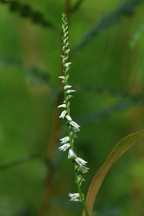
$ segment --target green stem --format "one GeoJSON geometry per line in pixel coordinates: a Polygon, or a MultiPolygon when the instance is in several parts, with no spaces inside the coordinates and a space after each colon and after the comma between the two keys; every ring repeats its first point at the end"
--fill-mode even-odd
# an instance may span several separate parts
{"type": "MultiPolygon", "coordinates": [[[[64,100],[66,115],[68,115],[67,121],[68,129],[68,134],[70,146],[71,149],[74,153],[74,143],[75,135],[76,131],[74,130],[73,129],[70,123],[71,119],[72,120],[70,116],[70,101],[69,94],[67,91],[67,86],[69,89],[69,81],[68,83],[69,75],[69,63],[70,65],[69,58],[69,45],[68,28],[68,22],[67,17],[64,13],[62,16],[62,27],[63,33],[62,40],[63,44],[62,48],[63,52],[62,59],[63,73],[65,78],[64,81],[64,100]]],[[[76,168],[76,161],[74,164],[75,176],[75,180],[79,194],[86,216],[89,216],[88,210],[86,206],[82,191],[80,185],[81,183],[79,179],[80,176],[78,174],[75,168],[76,168]]],[[[69,6],[70,0],[67,0],[67,6],[69,6]]],[[[73,155],[73,161],[75,160],[76,156],[73,155]]]]}
{"type": "Polygon", "coordinates": [[[77,179],[78,179],[78,175],[76,171],[75,172],[75,179],[78,191],[80,195],[80,198],[84,209],[86,216],[89,216],[88,210],[86,205],[85,202],[81,188],[79,183],[77,179]]]}

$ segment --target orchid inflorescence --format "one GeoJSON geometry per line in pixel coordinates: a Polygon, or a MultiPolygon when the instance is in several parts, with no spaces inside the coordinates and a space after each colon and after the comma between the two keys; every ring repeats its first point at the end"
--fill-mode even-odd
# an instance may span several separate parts
{"type": "Polygon", "coordinates": [[[74,163],[75,177],[75,179],[79,193],[69,193],[70,199],[72,201],[79,201],[84,202],[84,197],[82,193],[80,188],[81,184],[84,180],[84,178],[78,172],[87,173],[89,168],[86,167],[87,162],[81,158],[76,155],[74,147],[74,143],[76,136],[77,138],[76,133],[80,131],[80,126],[74,121],[70,115],[70,100],[73,96],[71,95],[76,91],[74,90],[73,90],[71,85],[69,85],[69,71],[71,62],[69,62],[69,51],[70,53],[69,45],[68,26],[68,22],[67,18],[65,14],[63,14],[62,17],[62,33],[63,31],[62,40],[63,44],[62,45],[62,53],[61,58],[62,56],[63,74],[65,75],[59,77],[62,81],[62,83],[64,87],[64,100],[62,104],[57,107],[65,109],[61,112],[59,118],[65,119],[67,121],[68,129],[68,135],[61,139],[60,140],[60,141],[62,145],[58,148],[62,151],[64,151],[68,150],[68,159],[72,159],[74,163]]]}

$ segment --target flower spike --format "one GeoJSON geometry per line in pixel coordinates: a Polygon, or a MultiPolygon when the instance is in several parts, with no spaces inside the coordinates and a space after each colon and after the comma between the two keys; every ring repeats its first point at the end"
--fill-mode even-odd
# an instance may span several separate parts
{"type": "Polygon", "coordinates": [[[67,135],[63,138],[60,139],[61,144],[62,144],[59,148],[60,151],[64,151],[68,150],[68,159],[72,160],[72,161],[74,165],[75,176],[75,180],[77,187],[79,193],[69,193],[70,201],[81,201],[84,207],[85,208],[86,208],[83,194],[81,190],[81,185],[84,180],[83,176],[79,174],[79,172],[84,173],[88,172],[88,168],[86,167],[87,161],[86,161],[79,157],[77,155],[75,152],[75,148],[74,143],[75,145],[75,140],[77,137],[76,133],[80,131],[80,125],[75,122],[72,118],[70,112],[70,98],[73,97],[71,93],[75,92],[75,91],[69,83],[69,75],[70,65],[72,64],[69,60],[69,54],[70,50],[69,45],[69,39],[68,34],[69,36],[68,27],[68,23],[67,18],[65,14],[63,14],[62,17],[62,29],[63,33],[62,40],[62,52],[63,52],[61,56],[62,60],[63,72],[63,76],[58,77],[62,80],[62,81],[64,93],[64,100],[62,104],[57,107],[60,108],[64,108],[64,109],[60,115],[59,118],[65,119],[67,123],[67,135]]]}

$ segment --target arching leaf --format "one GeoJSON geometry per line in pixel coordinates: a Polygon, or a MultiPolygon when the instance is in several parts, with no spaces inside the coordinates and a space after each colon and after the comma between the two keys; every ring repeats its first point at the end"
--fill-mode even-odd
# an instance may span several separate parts
{"type": "MultiPolygon", "coordinates": [[[[90,215],[92,215],[92,212],[93,206],[99,190],[108,172],[114,163],[129,149],[141,139],[144,135],[144,130],[143,130],[130,134],[119,141],[112,150],[106,160],[97,172],[92,181],[89,188],[86,199],[86,204],[90,215]]],[[[85,216],[85,215],[84,211],[82,215],[85,216]]]]}

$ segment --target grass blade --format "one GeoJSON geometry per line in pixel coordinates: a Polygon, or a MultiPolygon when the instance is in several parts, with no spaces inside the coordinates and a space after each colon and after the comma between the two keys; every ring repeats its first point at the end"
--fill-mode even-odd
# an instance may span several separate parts
{"type": "Polygon", "coordinates": [[[92,38],[93,40],[95,36],[96,37],[99,36],[99,35],[103,30],[111,27],[112,26],[117,24],[121,22],[123,16],[129,17],[133,17],[134,14],[136,9],[140,3],[144,3],[143,2],[142,0],[129,0],[125,2],[120,4],[115,10],[103,16],[99,22],[87,32],[85,36],[82,39],[78,45],[72,49],[72,53],[74,53],[80,50],[85,47],[85,46],[91,42],[92,42],[92,38]]]}
{"type": "Polygon", "coordinates": [[[135,96],[132,98],[133,97],[126,99],[125,98],[110,106],[105,107],[96,112],[91,113],[87,114],[85,114],[85,115],[78,118],[78,120],[82,125],[82,123],[86,123],[95,122],[101,120],[103,118],[105,118],[113,114],[114,113],[118,112],[122,112],[126,111],[132,107],[138,106],[144,103],[144,98],[143,96],[139,97],[141,96],[135,96]]]}
{"type": "MultiPolygon", "coordinates": [[[[144,135],[144,130],[143,130],[130,134],[119,141],[112,150],[106,160],[97,172],[92,181],[89,188],[86,199],[86,204],[90,215],[92,215],[92,212],[93,206],[99,190],[108,172],[114,163],[129,149],[141,139],[144,135]]],[[[83,212],[82,216],[85,216],[85,213],[83,212]]]]}
{"type": "Polygon", "coordinates": [[[53,30],[57,32],[58,33],[59,33],[57,29],[53,23],[45,17],[45,15],[40,11],[38,11],[34,9],[29,5],[16,0],[15,1],[9,0],[0,0],[0,4],[2,3],[7,5],[9,9],[9,11],[13,13],[17,13],[21,18],[26,18],[30,20],[31,20],[31,22],[36,24],[53,30]]]}

